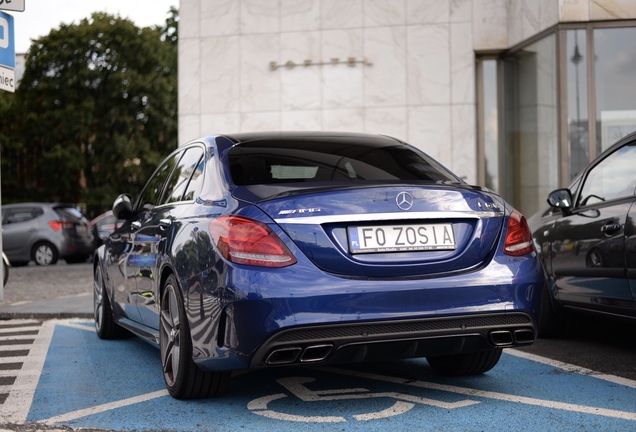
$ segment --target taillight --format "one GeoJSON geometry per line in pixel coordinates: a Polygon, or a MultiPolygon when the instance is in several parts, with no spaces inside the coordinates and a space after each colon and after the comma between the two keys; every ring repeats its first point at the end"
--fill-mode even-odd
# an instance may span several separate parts
{"type": "Polygon", "coordinates": [[[282,241],[266,224],[250,219],[237,216],[223,216],[210,222],[209,227],[212,237],[220,253],[229,261],[240,264],[269,267],[285,267],[296,263],[297,261],[282,241]]]}
{"type": "Polygon", "coordinates": [[[48,224],[55,232],[59,231],[63,229],[69,229],[73,227],[73,223],[72,222],[64,221],[49,221],[48,224]]]}
{"type": "Polygon", "coordinates": [[[514,210],[509,218],[504,249],[504,253],[514,256],[519,256],[527,254],[534,251],[534,245],[531,233],[525,217],[520,213],[518,211],[514,210]]]}

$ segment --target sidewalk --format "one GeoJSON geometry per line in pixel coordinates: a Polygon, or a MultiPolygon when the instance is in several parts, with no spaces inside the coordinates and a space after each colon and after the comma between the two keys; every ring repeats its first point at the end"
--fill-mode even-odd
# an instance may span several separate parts
{"type": "Polygon", "coordinates": [[[22,302],[14,304],[0,304],[0,319],[23,319],[44,318],[48,319],[53,318],[93,318],[93,302],[92,293],[87,293],[68,297],[63,297],[47,300],[40,300],[28,302],[22,302]]]}

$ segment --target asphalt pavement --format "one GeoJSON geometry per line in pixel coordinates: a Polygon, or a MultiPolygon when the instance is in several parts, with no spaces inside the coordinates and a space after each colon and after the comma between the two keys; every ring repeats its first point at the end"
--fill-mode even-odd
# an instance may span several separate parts
{"type": "Polygon", "coordinates": [[[304,430],[419,430],[424,423],[432,430],[494,430],[525,429],[548,430],[632,430],[636,417],[633,406],[636,372],[634,368],[636,326],[582,317],[572,321],[563,337],[550,340],[541,339],[523,350],[507,350],[495,371],[484,376],[455,380],[435,376],[422,358],[397,364],[359,365],[350,368],[276,369],[236,374],[233,378],[233,392],[223,399],[184,402],[171,399],[163,387],[158,350],[136,338],[105,342],[95,336],[92,315],[92,263],[69,265],[61,262],[49,267],[30,266],[11,268],[0,309],[0,344],[7,355],[0,363],[0,432],[68,431],[141,430],[297,430],[300,424],[304,430]],[[7,414],[17,410],[22,414],[18,421],[7,414]]]}
{"type": "Polygon", "coordinates": [[[66,318],[91,318],[93,314],[92,293],[93,286],[92,263],[70,264],[60,261],[55,265],[43,267],[32,264],[25,267],[11,267],[9,271],[9,279],[7,284],[3,289],[3,299],[0,303],[0,319],[32,318],[41,319],[66,318]]]}

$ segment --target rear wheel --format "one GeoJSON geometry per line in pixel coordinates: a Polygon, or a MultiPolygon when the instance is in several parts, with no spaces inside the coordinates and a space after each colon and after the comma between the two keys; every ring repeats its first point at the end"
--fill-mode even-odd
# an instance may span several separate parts
{"type": "Polygon", "coordinates": [[[9,273],[9,266],[7,262],[3,259],[3,284],[5,287],[8,281],[9,273]]]}
{"type": "Polygon", "coordinates": [[[205,372],[199,369],[192,359],[192,346],[189,328],[182,299],[174,276],[170,274],[163,287],[161,300],[160,333],[161,359],[164,378],[168,392],[177,399],[189,399],[218,396],[226,392],[229,385],[230,372],[205,372]]]}
{"type": "Polygon", "coordinates": [[[538,336],[542,338],[551,338],[561,336],[565,327],[565,319],[562,312],[553,298],[549,288],[550,281],[548,281],[545,285],[542,295],[539,313],[538,330],[538,336]]]}
{"type": "Polygon", "coordinates": [[[35,245],[32,250],[32,258],[38,266],[44,266],[51,265],[57,263],[58,259],[58,252],[56,248],[51,243],[45,242],[40,242],[35,245]]]}
{"type": "Polygon", "coordinates": [[[501,356],[502,349],[493,349],[493,350],[470,353],[466,353],[442,356],[427,357],[427,361],[434,371],[440,374],[448,376],[461,376],[478,375],[486,372],[492,369],[498,362],[501,356]]]}
{"type": "Polygon", "coordinates": [[[93,294],[94,300],[94,315],[96,332],[99,338],[104,339],[117,339],[127,335],[127,331],[115,323],[112,308],[105,288],[102,270],[100,266],[97,266],[94,274],[94,290],[93,294]]]}

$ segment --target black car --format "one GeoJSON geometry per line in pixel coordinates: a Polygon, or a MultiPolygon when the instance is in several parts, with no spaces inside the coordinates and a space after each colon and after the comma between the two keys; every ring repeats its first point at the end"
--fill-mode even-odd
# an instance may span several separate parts
{"type": "Polygon", "coordinates": [[[554,190],[548,197],[549,207],[532,216],[529,221],[535,243],[544,266],[548,281],[546,285],[548,292],[543,298],[540,334],[547,336],[556,334],[563,323],[564,313],[568,311],[583,311],[601,315],[636,319],[636,199],[636,133],[632,133],[616,143],[595,159],[572,183],[569,188],[554,190]]]}

